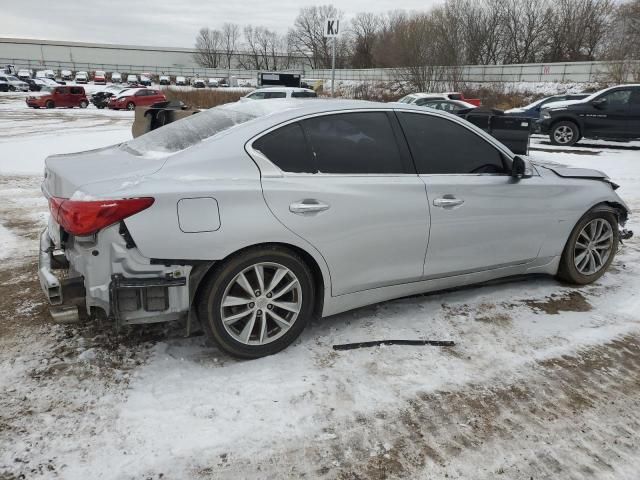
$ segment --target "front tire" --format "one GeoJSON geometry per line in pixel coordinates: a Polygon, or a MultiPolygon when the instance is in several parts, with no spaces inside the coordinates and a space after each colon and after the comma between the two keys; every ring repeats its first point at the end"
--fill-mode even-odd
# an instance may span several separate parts
{"type": "Polygon", "coordinates": [[[592,283],[601,277],[610,265],[617,251],[619,242],[618,233],[618,219],[615,211],[608,206],[596,207],[585,214],[578,222],[574,228],[568,240],[562,255],[558,275],[560,279],[569,283],[580,285],[592,283]]]}
{"type": "Polygon", "coordinates": [[[131,111],[135,110],[135,104],[133,102],[129,102],[126,107],[127,109],[127,110],[131,111]]]}
{"type": "Polygon", "coordinates": [[[45,105],[45,106],[47,109],[51,109],[55,108],[55,104],[54,103],[52,100],[48,100],[45,105]]]}
{"type": "Polygon", "coordinates": [[[580,138],[580,132],[578,127],[574,122],[568,121],[562,121],[553,125],[549,134],[550,140],[553,145],[564,146],[571,146],[578,142],[580,138]]]}
{"type": "Polygon", "coordinates": [[[274,354],[282,350],[295,341],[312,317],[316,294],[311,270],[298,255],[285,249],[264,247],[246,251],[224,262],[215,269],[203,286],[198,303],[199,320],[210,338],[224,351],[235,357],[251,359],[274,354]]]}

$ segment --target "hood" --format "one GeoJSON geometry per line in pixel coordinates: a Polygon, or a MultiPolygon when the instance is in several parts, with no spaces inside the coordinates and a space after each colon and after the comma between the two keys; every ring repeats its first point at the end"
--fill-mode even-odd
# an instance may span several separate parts
{"type": "Polygon", "coordinates": [[[535,166],[544,168],[551,171],[557,175],[564,178],[568,178],[589,179],[603,181],[610,184],[614,190],[618,188],[618,185],[611,181],[607,175],[603,172],[598,170],[592,169],[568,167],[568,166],[553,162],[547,161],[540,161],[536,160],[531,162],[535,166]]]}
{"type": "Polygon", "coordinates": [[[117,191],[119,187],[125,184],[138,181],[143,177],[156,172],[162,168],[164,161],[136,156],[128,152],[119,145],[114,145],[109,147],[77,153],[49,156],[45,161],[45,167],[44,180],[42,186],[45,195],[67,198],[80,195],[89,196],[93,193],[89,185],[96,183],[110,183],[114,185],[111,191],[117,191]]]}
{"type": "Polygon", "coordinates": [[[510,108],[512,109],[505,110],[504,113],[507,114],[514,114],[525,113],[527,110],[523,108],[510,108]]]}

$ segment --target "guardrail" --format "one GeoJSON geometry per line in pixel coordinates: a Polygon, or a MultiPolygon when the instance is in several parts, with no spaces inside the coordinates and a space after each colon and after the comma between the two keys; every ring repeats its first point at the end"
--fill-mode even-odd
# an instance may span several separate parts
{"type": "MultiPolygon", "coordinates": [[[[583,62],[499,65],[473,65],[446,67],[433,67],[438,73],[438,81],[449,82],[498,83],[529,82],[586,83],[609,82],[623,83],[636,81],[640,83],[640,60],[620,62],[607,62],[603,61],[583,62]]],[[[119,64],[85,63],[49,60],[45,62],[27,59],[0,58],[0,65],[12,64],[19,68],[40,69],[83,71],[103,70],[108,72],[137,73],[146,72],[157,75],[214,77],[215,78],[235,76],[239,79],[257,79],[259,71],[234,68],[230,69],[224,68],[212,69],[195,67],[119,64]]],[[[400,81],[409,77],[408,69],[398,68],[382,68],[378,69],[336,69],[336,81],[375,82],[389,82],[400,81]]],[[[278,70],[283,72],[300,73],[307,80],[321,80],[326,81],[331,79],[331,69],[296,69],[278,70]]]]}

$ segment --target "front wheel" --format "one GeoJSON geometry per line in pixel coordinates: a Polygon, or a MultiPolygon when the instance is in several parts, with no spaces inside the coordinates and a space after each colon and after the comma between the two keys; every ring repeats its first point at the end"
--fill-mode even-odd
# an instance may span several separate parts
{"type": "Polygon", "coordinates": [[[549,136],[552,144],[562,146],[572,146],[579,140],[580,136],[579,130],[577,125],[570,121],[562,121],[553,125],[549,136]]]}
{"type": "Polygon", "coordinates": [[[127,109],[127,110],[131,111],[135,110],[135,104],[133,102],[129,102],[126,107],[127,109]]]}
{"type": "Polygon", "coordinates": [[[300,334],[312,317],[315,295],[314,282],[309,268],[299,256],[287,250],[275,248],[262,248],[247,251],[226,261],[215,270],[203,287],[198,306],[199,318],[205,330],[214,342],[224,351],[239,358],[257,358],[277,353],[291,344],[300,334]]]}
{"type": "Polygon", "coordinates": [[[570,283],[581,285],[592,283],[603,275],[613,260],[618,248],[618,222],[616,213],[613,209],[604,206],[592,209],[583,216],[574,228],[565,247],[561,260],[558,274],[559,278],[570,283]]]}
{"type": "Polygon", "coordinates": [[[53,101],[52,100],[48,100],[45,105],[45,106],[47,109],[51,109],[55,107],[55,105],[53,101]]]}

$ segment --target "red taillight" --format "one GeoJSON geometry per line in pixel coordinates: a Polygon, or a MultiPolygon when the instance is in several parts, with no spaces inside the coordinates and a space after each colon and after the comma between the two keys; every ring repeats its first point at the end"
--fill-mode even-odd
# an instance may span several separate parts
{"type": "Polygon", "coordinates": [[[150,207],[154,202],[154,198],[149,197],[113,200],[85,201],[51,197],[49,203],[51,214],[60,226],[70,234],[78,236],[85,236],[93,234],[104,228],[150,207]]]}

